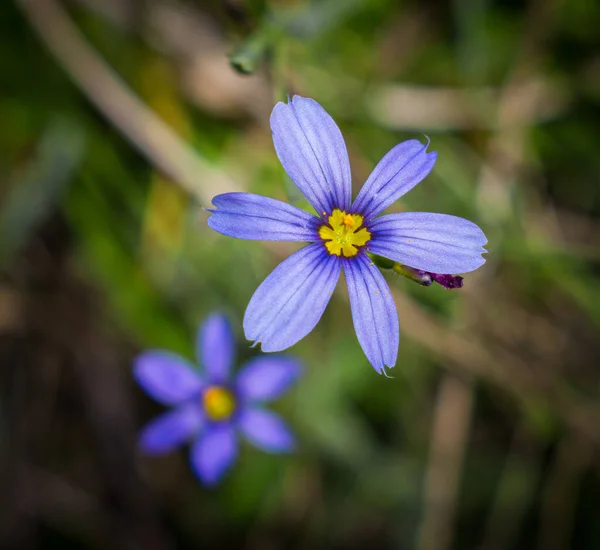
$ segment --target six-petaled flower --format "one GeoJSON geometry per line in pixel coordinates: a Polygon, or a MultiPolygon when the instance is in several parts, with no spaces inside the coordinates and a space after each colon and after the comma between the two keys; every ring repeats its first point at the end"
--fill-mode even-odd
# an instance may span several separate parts
{"type": "Polygon", "coordinates": [[[133,371],[137,382],[151,397],[173,409],[152,421],[142,430],[139,440],[140,447],[145,453],[160,454],[168,452],[188,441],[192,442],[190,459],[193,470],[202,482],[208,486],[216,484],[233,463],[238,453],[238,432],[253,444],[265,451],[274,453],[291,451],[294,446],[294,438],[281,418],[263,407],[263,403],[276,399],[297,380],[301,369],[299,362],[293,358],[281,356],[260,356],[248,361],[234,378],[230,375],[235,355],[234,339],[226,317],[213,313],[200,328],[197,337],[197,360],[203,367],[203,372],[179,355],[163,350],[147,351],[137,357],[133,371]]]}
{"type": "Polygon", "coordinates": [[[348,155],[341,132],[333,120],[318,103],[310,99],[295,96],[288,104],[277,103],[270,118],[276,152],[285,170],[316,211],[316,215],[271,198],[245,193],[229,193],[214,197],[208,226],[221,233],[236,238],[256,240],[295,241],[311,243],[282,262],[257,289],[250,301],[244,317],[244,328],[247,339],[262,343],[262,350],[268,352],[280,351],[292,346],[312,330],[324,312],[343,268],[345,272],[353,321],[359,343],[374,368],[381,373],[396,363],[399,341],[399,325],[395,305],[385,279],[366,253],[371,253],[437,276],[443,285],[447,275],[472,271],[483,264],[482,252],[487,239],[478,226],[464,218],[434,213],[397,213],[379,216],[385,209],[420,182],[432,170],[437,153],[427,151],[427,146],[416,140],[404,141],[389,151],[374,169],[355,199],[351,201],[351,176],[348,155]]]}

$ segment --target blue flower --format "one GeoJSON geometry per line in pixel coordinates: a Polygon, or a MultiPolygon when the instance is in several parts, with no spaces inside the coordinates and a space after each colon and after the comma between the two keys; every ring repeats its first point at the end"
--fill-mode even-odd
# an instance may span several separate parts
{"type": "Polygon", "coordinates": [[[378,255],[418,270],[440,275],[470,272],[485,262],[481,255],[487,239],[479,227],[472,222],[454,216],[432,213],[396,213],[378,217],[382,212],[426,177],[434,165],[437,155],[417,140],[404,141],[389,151],[375,168],[352,203],[351,198],[351,176],[349,160],[342,134],[334,121],[318,103],[311,99],[295,96],[288,104],[277,103],[271,116],[271,125],[276,152],[286,172],[315,209],[317,216],[277,200],[247,193],[228,193],[214,197],[208,225],[216,231],[232,237],[254,240],[298,241],[311,243],[282,262],[257,289],[246,310],[244,324],[245,336],[256,343],[261,342],[263,352],[283,351],[297,342],[313,329],[324,312],[344,267],[354,325],[359,342],[367,358],[380,374],[396,363],[399,341],[398,317],[391,293],[382,275],[366,253],[378,255]]]}
{"type": "Polygon", "coordinates": [[[137,357],[133,369],[134,377],[142,388],[157,401],[174,408],[152,421],[141,431],[139,442],[142,451],[151,454],[166,453],[193,439],[190,458],[193,470],[200,480],[207,486],[215,485],[233,464],[238,454],[238,431],[254,445],[267,452],[275,453],[288,452],[294,448],[294,438],[281,418],[262,407],[263,403],[276,399],[296,381],[301,371],[299,362],[289,357],[275,356],[254,358],[247,362],[232,381],[230,374],[235,354],[234,338],[227,320],[223,315],[211,314],[199,329],[197,339],[197,360],[205,368],[203,373],[183,357],[164,350],[147,351],[137,357]]]}

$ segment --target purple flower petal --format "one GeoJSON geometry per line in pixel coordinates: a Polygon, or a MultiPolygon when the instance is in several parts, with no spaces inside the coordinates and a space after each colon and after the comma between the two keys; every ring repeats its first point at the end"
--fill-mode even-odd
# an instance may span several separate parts
{"type": "Polygon", "coordinates": [[[373,221],[370,227],[372,234],[372,240],[369,244],[369,251],[414,268],[438,274],[455,274],[473,271],[486,261],[481,255],[485,250],[482,246],[488,241],[481,229],[475,224],[463,218],[442,214],[413,212],[386,215],[373,221]]]}
{"type": "Polygon", "coordinates": [[[345,262],[345,271],[354,326],[360,344],[366,356],[373,366],[380,374],[385,373],[385,367],[394,367],[396,362],[399,343],[399,325],[397,311],[389,287],[378,269],[365,254],[359,254],[356,258],[345,262]]]}
{"type": "Polygon", "coordinates": [[[139,438],[139,446],[145,453],[152,454],[162,454],[171,451],[195,436],[202,428],[204,424],[204,415],[198,403],[190,403],[166,413],[149,422],[141,432],[139,438]]]}
{"type": "Polygon", "coordinates": [[[209,209],[211,216],[208,221],[208,225],[214,230],[226,235],[237,238],[253,240],[296,241],[316,241],[318,237],[316,225],[318,220],[315,216],[295,207],[274,199],[247,193],[230,193],[215,196],[212,201],[216,209],[209,209]]]}
{"type": "Polygon", "coordinates": [[[203,383],[201,376],[187,360],[177,354],[160,350],[143,352],[135,360],[133,368],[134,377],[143,390],[156,400],[165,405],[172,405],[180,403],[200,393],[203,383]]]}
{"type": "Polygon", "coordinates": [[[257,408],[250,408],[242,411],[239,416],[238,422],[239,427],[243,434],[252,444],[265,451],[272,453],[279,453],[292,451],[295,445],[295,439],[284,422],[279,416],[272,412],[257,408]]]}
{"type": "Polygon", "coordinates": [[[269,357],[261,356],[247,362],[238,375],[235,383],[238,394],[245,400],[270,401],[279,397],[297,380],[301,372],[301,365],[299,361],[288,357],[274,356],[269,357]]]}
{"type": "Polygon", "coordinates": [[[316,101],[295,95],[288,104],[279,102],[274,108],[270,119],[274,145],[278,156],[286,172],[320,215],[325,212],[330,213],[335,208],[348,210],[351,198],[351,176],[349,160],[344,140],[340,131],[333,119],[316,101]]]}
{"type": "Polygon", "coordinates": [[[238,446],[237,437],[233,427],[227,423],[210,425],[202,436],[192,446],[190,458],[193,470],[202,483],[208,486],[212,486],[218,483],[229,468],[233,465],[238,453],[238,446]]]}
{"type": "Polygon", "coordinates": [[[426,177],[432,169],[437,157],[437,152],[426,153],[427,146],[416,140],[408,140],[397,145],[386,154],[377,165],[361,189],[352,206],[352,212],[361,213],[368,221],[382,212],[426,177]]]}
{"type": "Polygon", "coordinates": [[[262,343],[262,350],[268,352],[281,351],[295,344],[313,329],[321,317],[331,297],[340,275],[341,265],[339,257],[328,254],[322,243],[314,243],[298,251],[281,263],[263,282],[254,293],[246,310],[244,318],[244,328],[247,339],[262,343]]]}
{"type": "Polygon", "coordinates": [[[196,349],[198,360],[204,367],[207,378],[210,383],[225,383],[229,378],[230,372],[235,356],[235,340],[228,320],[224,315],[218,314],[210,314],[199,328],[196,345],[196,349]]]}

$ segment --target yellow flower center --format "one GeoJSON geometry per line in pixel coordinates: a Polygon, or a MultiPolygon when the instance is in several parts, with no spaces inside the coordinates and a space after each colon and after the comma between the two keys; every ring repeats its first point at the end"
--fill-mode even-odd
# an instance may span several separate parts
{"type": "Polygon", "coordinates": [[[209,386],[204,392],[202,396],[204,408],[209,418],[214,421],[224,420],[231,416],[235,408],[235,399],[232,393],[222,387],[216,386],[209,386]]]}
{"type": "Polygon", "coordinates": [[[335,255],[349,257],[355,256],[358,252],[358,248],[364,246],[371,238],[370,232],[365,228],[360,229],[364,220],[363,216],[356,214],[350,214],[335,208],[328,219],[329,225],[323,225],[319,230],[319,235],[325,242],[325,246],[330,254],[335,255]]]}

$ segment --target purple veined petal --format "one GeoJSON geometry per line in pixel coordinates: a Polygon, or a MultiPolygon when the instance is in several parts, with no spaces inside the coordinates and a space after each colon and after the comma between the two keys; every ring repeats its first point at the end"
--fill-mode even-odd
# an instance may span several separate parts
{"type": "Polygon", "coordinates": [[[228,423],[210,424],[206,429],[204,433],[192,446],[190,457],[193,470],[202,483],[208,486],[213,486],[218,483],[233,464],[238,454],[238,443],[236,434],[232,425],[228,423]]]}
{"type": "Polygon", "coordinates": [[[176,354],[161,350],[143,352],[134,360],[133,373],[134,377],[143,390],[160,403],[167,405],[179,404],[200,393],[204,383],[201,376],[190,362],[176,354]]]}
{"type": "Polygon", "coordinates": [[[224,383],[229,379],[230,373],[235,357],[235,341],[229,321],[224,315],[217,313],[213,313],[207,317],[199,328],[196,343],[196,350],[198,361],[203,365],[208,383],[224,383]]]}
{"type": "Polygon", "coordinates": [[[360,254],[344,264],[353,321],[358,340],[367,358],[378,373],[385,374],[385,367],[393,368],[396,364],[399,342],[399,326],[398,317],[394,301],[388,286],[380,271],[369,259],[365,254],[360,254]]]}
{"type": "Polygon", "coordinates": [[[248,361],[240,371],[235,382],[236,391],[241,398],[246,401],[271,401],[283,394],[299,377],[302,369],[300,361],[289,357],[277,356],[260,356],[248,361]]]}
{"type": "Polygon", "coordinates": [[[164,414],[149,422],[140,433],[138,444],[141,450],[148,454],[163,454],[171,451],[188,441],[200,432],[204,424],[205,418],[199,403],[188,403],[164,414]]]}
{"type": "Polygon", "coordinates": [[[295,95],[288,104],[280,102],[274,108],[270,119],[274,145],[281,163],[292,180],[321,216],[324,212],[330,213],[334,208],[348,210],[351,199],[351,174],[347,150],[341,132],[332,118],[316,101],[295,95]]]}
{"type": "Polygon", "coordinates": [[[295,241],[314,241],[318,239],[317,228],[318,218],[296,207],[274,199],[253,194],[236,192],[218,195],[211,199],[216,209],[207,209],[211,214],[207,224],[215,231],[236,238],[251,240],[295,241]]]}
{"type": "Polygon", "coordinates": [[[482,265],[485,261],[481,254],[487,251],[482,247],[488,242],[481,229],[474,223],[462,218],[444,214],[412,212],[386,215],[374,220],[371,225],[372,237],[368,251],[414,268],[440,274],[455,274],[473,271],[482,265]]]}
{"type": "Polygon", "coordinates": [[[283,453],[292,451],[295,446],[295,439],[283,420],[275,413],[258,408],[248,408],[240,412],[238,419],[238,425],[242,433],[248,441],[257,447],[267,452],[274,453],[283,453]]]}
{"type": "Polygon", "coordinates": [[[341,265],[339,257],[328,254],[323,244],[319,242],[304,247],[282,262],[263,282],[254,293],[246,310],[243,324],[246,338],[256,343],[261,342],[263,351],[269,352],[281,351],[295,344],[312,330],[319,320],[330,300],[340,275],[341,265]]]}
{"type": "Polygon", "coordinates": [[[382,212],[389,206],[414,187],[428,175],[436,161],[437,152],[426,153],[428,144],[424,145],[419,140],[408,140],[397,145],[384,156],[374,169],[361,189],[352,206],[352,211],[363,214],[367,222],[382,212]]]}

